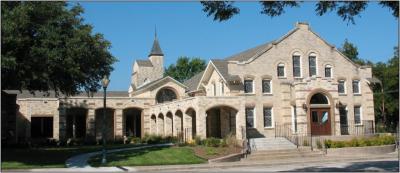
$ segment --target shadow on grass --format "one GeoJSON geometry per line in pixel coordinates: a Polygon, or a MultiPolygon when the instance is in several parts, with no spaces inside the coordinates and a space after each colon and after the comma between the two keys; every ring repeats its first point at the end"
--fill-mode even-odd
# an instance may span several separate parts
{"type": "Polygon", "coordinates": [[[369,171],[367,172],[374,171],[395,172],[399,172],[399,162],[397,161],[367,161],[363,162],[355,162],[350,164],[350,165],[343,167],[327,167],[315,166],[296,169],[288,170],[282,172],[362,172],[369,171]]]}
{"type": "MultiPolygon", "coordinates": [[[[69,158],[76,155],[90,152],[99,151],[102,149],[102,145],[94,145],[90,146],[84,146],[62,147],[54,147],[32,148],[2,148],[1,158],[2,162],[2,169],[18,169],[41,168],[54,168],[65,167],[65,161],[69,158]]],[[[112,145],[106,147],[109,149],[124,148],[138,146],[136,145],[120,144],[122,145],[112,145]]]]}

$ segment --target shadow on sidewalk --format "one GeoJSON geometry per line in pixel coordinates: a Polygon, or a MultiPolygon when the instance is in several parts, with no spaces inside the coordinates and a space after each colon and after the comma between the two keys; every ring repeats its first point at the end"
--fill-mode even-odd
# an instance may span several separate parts
{"type": "Polygon", "coordinates": [[[363,162],[358,162],[350,163],[350,165],[343,167],[329,167],[315,166],[302,168],[283,171],[281,172],[299,172],[297,171],[304,172],[354,172],[375,171],[395,172],[399,172],[399,161],[367,161],[363,162]]]}

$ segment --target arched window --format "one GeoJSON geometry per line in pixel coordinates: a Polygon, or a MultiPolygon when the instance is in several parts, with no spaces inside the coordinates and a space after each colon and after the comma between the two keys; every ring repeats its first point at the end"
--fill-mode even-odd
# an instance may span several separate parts
{"type": "Polygon", "coordinates": [[[325,68],[325,77],[327,77],[331,78],[332,76],[332,66],[330,65],[326,65],[325,68]]]}
{"type": "Polygon", "coordinates": [[[312,52],[309,56],[309,76],[316,76],[317,74],[317,64],[316,60],[317,62],[316,55],[313,53],[312,52]]]}
{"type": "Polygon", "coordinates": [[[299,54],[295,54],[292,56],[293,70],[293,77],[301,77],[301,61],[300,56],[299,54]]]}
{"type": "Polygon", "coordinates": [[[311,97],[310,104],[329,104],[328,100],[326,96],[320,93],[316,93],[318,94],[315,94],[311,97]]]}
{"type": "Polygon", "coordinates": [[[176,94],[173,90],[166,88],[162,88],[164,89],[161,89],[157,92],[156,97],[157,103],[161,103],[175,100],[176,98],[177,100],[177,96],[176,94]]]}
{"type": "Polygon", "coordinates": [[[277,69],[277,76],[280,77],[285,77],[285,65],[283,63],[279,63],[281,64],[278,64],[277,69]]]}

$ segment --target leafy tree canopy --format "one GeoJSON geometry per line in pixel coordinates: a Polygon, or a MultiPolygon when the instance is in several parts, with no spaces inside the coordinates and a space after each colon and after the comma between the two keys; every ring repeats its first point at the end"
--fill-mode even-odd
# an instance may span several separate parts
{"type": "Polygon", "coordinates": [[[172,77],[177,80],[181,82],[183,82],[189,79],[206,68],[206,61],[200,58],[191,58],[187,57],[183,56],[185,57],[179,57],[176,63],[176,66],[175,64],[171,64],[165,71],[165,75],[168,76],[172,77]]]}
{"type": "Polygon", "coordinates": [[[1,39],[2,47],[1,76],[2,82],[1,86],[3,90],[8,89],[12,89],[21,90],[26,89],[32,92],[36,90],[41,91],[55,90],[56,93],[61,92],[67,95],[77,94],[80,90],[95,91],[100,87],[100,81],[104,75],[108,75],[113,69],[111,65],[117,60],[109,53],[110,43],[104,39],[103,35],[98,33],[92,33],[92,25],[84,24],[82,16],[83,8],[79,5],[70,6],[65,2],[30,2],[26,1],[8,2],[1,2],[1,39]]]}
{"type": "MultiPolygon", "coordinates": [[[[342,18],[343,21],[352,22],[350,23],[355,24],[354,17],[359,16],[361,12],[365,10],[368,5],[368,1],[318,1],[315,5],[315,11],[317,15],[321,16],[329,12],[336,11],[337,15],[342,18]]],[[[227,20],[233,17],[234,15],[239,14],[240,10],[239,8],[235,6],[233,1],[202,1],[201,3],[203,6],[203,11],[207,13],[207,16],[214,16],[214,20],[219,22],[227,20]]],[[[285,11],[285,7],[298,7],[303,3],[300,1],[260,1],[261,9],[261,13],[271,17],[282,15],[285,11]]],[[[383,7],[387,8],[391,11],[393,16],[398,20],[399,10],[399,1],[380,1],[379,4],[383,7]]]]}
{"type": "Polygon", "coordinates": [[[373,63],[370,61],[361,59],[358,55],[358,49],[354,44],[350,42],[346,39],[345,40],[341,48],[339,48],[337,49],[341,52],[351,60],[356,63],[360,65],[371,65],[372,67],[373,63]]]}

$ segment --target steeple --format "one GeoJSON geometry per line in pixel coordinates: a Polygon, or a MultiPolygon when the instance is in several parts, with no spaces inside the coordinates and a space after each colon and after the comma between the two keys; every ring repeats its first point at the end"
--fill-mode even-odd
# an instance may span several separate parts
{"type": "Polygon", "coordinates": [[[164,55],[161,49],[158,41],[156,27],[155,29],[155,37],[152,48],[150,52],[149,56],[162,56],[164,55]]]}

